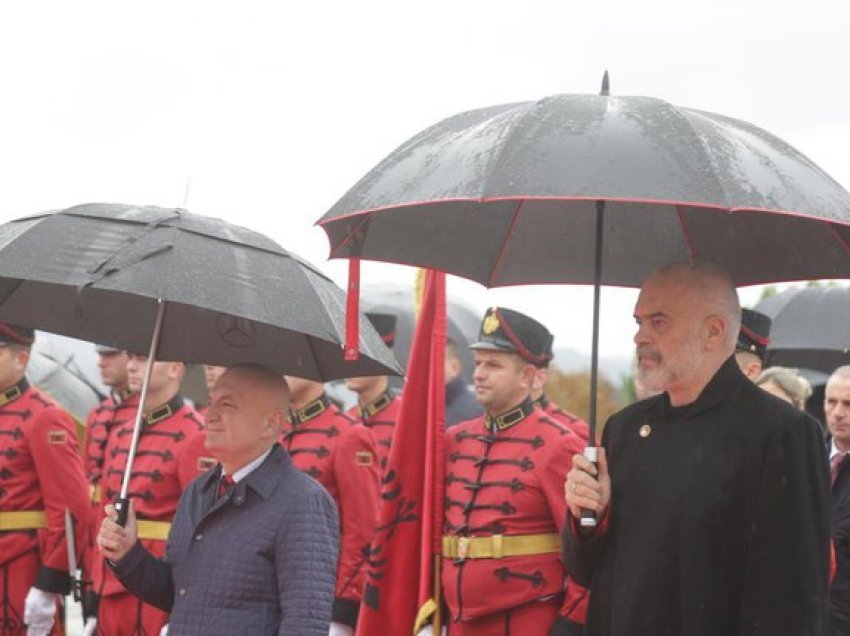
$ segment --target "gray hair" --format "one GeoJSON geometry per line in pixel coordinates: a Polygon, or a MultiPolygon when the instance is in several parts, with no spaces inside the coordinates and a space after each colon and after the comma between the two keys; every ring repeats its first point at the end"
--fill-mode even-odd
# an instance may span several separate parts
{"type": "Polygon", "coordinates": [[[850,380],[850,365],[843,365],[834,370],[830,376],[827,382],[828,383],[834,379],[837,380],[850,380]]]}
{"type": "Polygon", "coordinates": [[[694,284],[701,296],[712,310],[725,318],[728,326],[727,339],[727,345],[734,350],[741,324],[741,308],[735,284],[730,275],[723,269],[716,264],[705,261],[677,261],[663,266],[656,270],[654,275],[667,276],[687,276],[694,284]]]}
{"type": "MultiPolygon", "coordinates": [[[[797,369],[793,369],[784,367],[774,366],[766,369],[756,378],[755,383],[761,385],[771,382],[781,389],[792,401],[798,408],[803,409],[807,400],[812,394],[812,387],[808,380],[800,375],[797,369]]],[[[850,371],[850,365],[846,368],[850,371]]]]}

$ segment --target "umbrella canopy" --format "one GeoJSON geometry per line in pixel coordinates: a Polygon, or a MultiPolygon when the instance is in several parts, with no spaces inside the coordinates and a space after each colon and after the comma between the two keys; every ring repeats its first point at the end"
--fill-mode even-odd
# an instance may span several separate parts
{"type": "Polygon", "coordinates": [[[94,347],[91,343],[44,332],[37,332],[33,346],[30,360],[27,366],[27,376],[36,385],[50,395],[80,422],[85,422],[89,412],[93,408],[108,394],[109,390],[103,383],[98,368],[98,356],[94,347]]]}
{"type": "Polygon", "coordinates": [[[765,364],[810,369],[828,375],[838,367],[850,364],[850,286],[832,286],[791,289],[768,298],[758,304],[756,310],[768,315],[772,320],[770,339],[765,360],[765,364]]]}
{"type": "Polygon", "coordinates": [[[583,95],[557,95],[542,100],[482,108],[450,117],[410,139],[368,173],[318,221],[329,236],[332,257],[354,257],[436,268],[480,282],[488,287],[532,283],[592,283],[597,273],[594,264],[598,202],[603,202],[601,284],[637,286],[658,266],[676,260],[710,260],[726,269],[739,286],[787,279],[850,278],[850,194],[803,155],[778,138],[750,124],[716,114],[678,107],[654,98],[583,95]]]}
{"type": "MultiPolygon", "coordinates": [[[[372,312],[392,314],[397,317],[396,334],[393,350],[402,367],[406,370],[415,328],[414,293],[413,288],[394,284],[382,284],[363,288],[361,292],[362,299],[361,308],[366,312],[372,312]]],[[[463,366],[463,375],[467,383],[471,383],[474,361],[469,345],[477,339],[481,317],[465,303],[457,299],[447,299],[446,307],[447,315],[447,336],[457,344],[458,354],[463,366]]]]}
{"type": "Polygon", "coordinates": [[[159,299],[166,302],[157,359],[199,362],[226,366],[246,362],[263,364],[287,374],[318,380],[364,375],[399,374],[397,362],[367,320],[361,322],[361,357],[356,361],[343,361],[342,344],[345,326],[345,293],[314,267],[263,235],[219,220],[176,209],[109,204],[88,204],[13,221],[0,226],[0,319],[140,353],[149,350],[159,299]]]}

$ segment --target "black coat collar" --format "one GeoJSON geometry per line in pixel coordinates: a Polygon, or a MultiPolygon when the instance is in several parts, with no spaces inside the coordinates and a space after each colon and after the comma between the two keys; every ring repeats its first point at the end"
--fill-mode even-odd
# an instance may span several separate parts
{"type": "Polygon", "coordinates": [[[650,411],[652,415],[668,420],[682,420],[689,419],[717,407],[723,403],[743,386],[750,382],[742,372],[733,354],[721,366],[696,399],[689,404],[675,407],[670,404],[669,396],[666,392],[654,399],[650,406],[650,411]]]}

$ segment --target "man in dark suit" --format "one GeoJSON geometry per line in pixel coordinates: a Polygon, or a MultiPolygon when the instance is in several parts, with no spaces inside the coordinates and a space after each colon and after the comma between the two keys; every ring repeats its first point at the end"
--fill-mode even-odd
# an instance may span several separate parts
{"type": "Polygon", "coordinates": [[[740,309],[734,285],[723,271],[709,264],[674,263],[658,270],[645,281],[636,305],[638,371],[645,386],[664,393],[633,404],[611,417],[605,427],[598,469],[577,454],[565,485],[569,513],[564,536],[564,557],[568,572],[591,589],[586,636],[632,636],[636,634],[664,634],[670,636],[801,636],[822,634],[825,627],[829,554],[829,496],[826,464],[819,427],[813,418],[759,388],[742,373],[733,355],[740,324],[740,309]],[[597,527],[582,526],[578,521],[582,507],[597,512],[597,527]]]}
{"type": "Polygon", "coordinates": [[[829,379],[825,387],[824,409],[830,437],[829,453],[832,494],[832,529],[836,560],[836,571],[830,591],[830,605],[829,636],[843,636],[850,635],[850,462],[846,461],[850,446],[850,366],[842,366],[835,370],[829,379]]]}
{"type": "Polygon", "coordinates": [[[180,501],[168,539],[165,559],[156,559],[137,542],[135,516],[131,513],[126,528],[119,526],[111,506],[97,540],[117,576],[133,594],[171,614],[169,630],[182,636],[298,634],[308,636],[326,636],[329,631],[339,549],[337,512],[331,498],[319,484],[296,468],[278,443],[288,411],[290,394],[283,379],[272,370],[250,364],[230,368],[215,384],[206,418],[206,448],[220,461],[217,466],[190,484],[180,501]]]}

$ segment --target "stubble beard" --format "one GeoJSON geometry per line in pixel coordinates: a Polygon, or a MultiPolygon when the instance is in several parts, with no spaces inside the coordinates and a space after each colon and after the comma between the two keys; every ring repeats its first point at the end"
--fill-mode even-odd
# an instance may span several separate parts
{"type": "Polygon", "coordinates": [[[637,371],[638,379],[645,389],[655,392],[667,391],[671,386],[687,381],[699,368],[703,360],[703,352],[698,339],[694,337],[686,340],[686,344],[677,351],[674,356],[664,359],[656,349],[647,347],[638,352],[641,358],[651,358],[655,364],[653,368],[647,369],[639,365],[637,371]]]}

